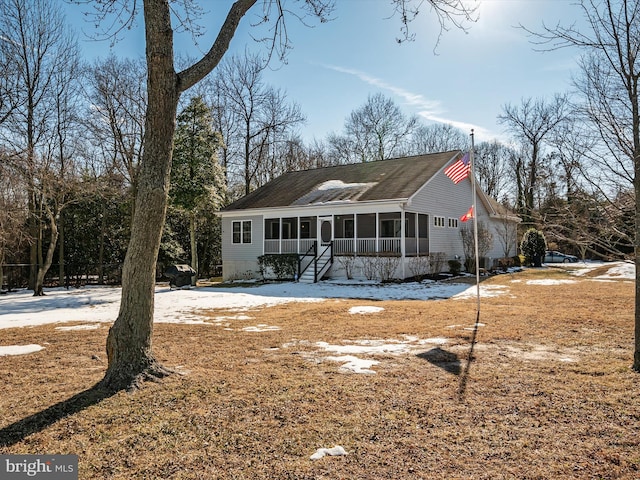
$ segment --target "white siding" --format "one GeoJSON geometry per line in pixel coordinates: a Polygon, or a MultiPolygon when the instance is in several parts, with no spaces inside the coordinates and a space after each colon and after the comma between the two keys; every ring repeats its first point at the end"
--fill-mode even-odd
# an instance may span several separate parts
{"type": "Polygon", "coordinates": [[[263,254],[264,236],[264,223],[262,215],[253,215],[249,216],[244,216],[222,217],[222,242],[223,276],[223,280],[230,280],[244,278],[258,278],[259,275],[257,258],[263,254]],[[237,221],[251,221],[251,243],[233,243],[232,238],[232,223],[237,221]]]}
{"type": "MultiPolygon", "coordinates": [[[[468,211],[472,204],[472,194],[470,181],[465,180],[456,185],[442,173],[436,176],[412,198],[407,210],[429,214],[429,246],[430,252],[447,252],[447,259],[453,259],[457,255],[463,260],[464,254],[460,232],[460,228],[465,224],[459,220],[457,228],[449,228],[449,218],[458,219],[468,211]],[[434,222],[434,217],[444,217],[444,227],[435,227],[434,222]]],[[[477,205],[480,212],[480,219],[488,217],[483,205],[477,205]]]]}
{"type": "MultiPolygon", "coordinates": [[[[413,197],[407,210],[429,214],[429,244],[430,252],[447,252],[447,259],[453,259],[456,255],[460,257],[460,261],[464,261],[464,251],[460,231],[465,225],[472,227],[472,222],[457,222],[457,228],[449,228],[449,218],[458,219],[468,212],[473,202],[472,195],[472,187],[469,180],[464,180],[456,185],[447,177],[443,173],[439,173],[413,197]],[[445,227],[436,227],[434,224],[434,217],[444,217],[445,227]]],[[[503,248],[499,238],[501,220],[490,217],[487,209],[479,194],[476,202],[478,221],[483,222],[490,230],[493,235],[493,246],[486,256],[492,259],[503,257],[503,248]]]]}

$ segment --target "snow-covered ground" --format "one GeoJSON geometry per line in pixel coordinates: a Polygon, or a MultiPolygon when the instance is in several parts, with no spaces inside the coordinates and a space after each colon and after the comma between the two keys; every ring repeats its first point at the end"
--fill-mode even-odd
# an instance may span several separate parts
{"type": "MultiPolygon", "coordinates": [[[[319,302],[332,298],[354,298],[363,300],[363,305],[351,308],[349,313],[374,315],[383,311],[383,307],[366,305],[366,300],[397,300],[408,299],[419,300],[474,297],[477,293],[476,286],[465,283],[428,281],[411,283],[379,285],[375,283],[353,282],[323,282],[318,284],[286,283],[259,285],[252,287],[202,287],[191,289],[171,290],[167,287],[157,287],[155,301],[155,323],[214,324],[233,331],[232,325],[252,320],[250,310],[291,302],[319,302]],[[230,310],[217,317],[205,319],[201,312],[213,309],[230,310]]],[[[31,291],[21,291],[0,296],[0,329],[59,323],[58,330],[86,330],[99,328],[100,324],[114,321],[118,314],[121,290],[114,287],[85,287],[76,289],[47,289],[45,297],[33,297],[31,291]],[[65,327],[64,323],[74,323],[65,327]]],[[[333,352],[339,356],[327,356],[322,359],[341,363],[344,371],[373,374],[372,366],[377,365],[378,361],[358,358],[354,355],[400,354],[429,345],[442,345],[448,343],[446,338],[405,338],[380,341],[367,339],[342,345],[331,345],[319,341],[315,346],[319,352],[333,352]]],[[[636,278],[634,264],[616,262],[610,264],[606,274],[593,278],[597,281],[629,280],[636,278]]],[[[45,348],[39,345],[3,345],[0,335],[0,356],[32,353],[45,348]]],[[[569,270],[578,277],[605,264],[597,262],[555,265],[569,270]]],[[[480,285],[481,297],[509,295],[508,281],[506,285],[480,285]]],[[[274,325],[259,324],[240,326],[238,330],[257,333],[281,329],[274,325]]],[[[578,281],[568,279],[550,280],[529,280],[528,283],[550,285],[578,281]]],[[[473,326],[455,325],[451,328],[473,329],[483,325],[473,326]]],[[[282,345],[286,348],[294,345],[282,345]]]]}
{"type": "MultiPolygon", "coordinates": [[[[406,299],[421,300],[454,298],[463,298],[476,295],[476,286],[465,283],[427,281],[418,283],[380,284],[369,282],[329,282],[315,284],[293,283],[277,283],[245,287],[200,287],[192,289],[171,290],[167,287],[157,287],[155,301],[155,321],[159,323],[202,323],[201,310],[226,309],[239,312],[291,302],[319,302],[331,298],[352,298],[366,300],[399,300],[406,299]]],[[[26,290],[0,295],[0,329],[16,327],[34,326],[52,323],[84,322],[83,329],[96,328],[90,323],[101,322],[111,322],[117,317],[121,291],[118,287],[84,287],[67,289],[47,289],[45,297],[33,297],[32,292],[26,290]]],[[[635,271],[633,264],[620,262],[609,263],[608,273],[596,278],[602,281],[613,279],[634,279],[635,271]]],[[[571,269],[574,275],[579,276],[605,264],[597,262],[562,264],[555,267],[571,269]]],[[[480,291],[483,298],[508,293],[508,286],[481,285],[480,291]]],[[[378,308],[362,307],[351,313],[370,313],[378,308]]],[[[552,284],[559,281],[547,280],[533,280],[529,283],[552,284]]],[[[560,280],[565,283],[573,280],[560,280]]]]}
{"type": "MultiPolygon", "coordinates": [[[[395,284],[381,284],[366,282],[323,282],[316,284],[295,283],[291,282],[260,285],[245,287],[205,287],[172,290],[168,287],[157,287],[155,299],[155,323],[202,323],[201,310],[226,309],[239,312],[291,302],[320,302],[330,298],[349,298],[378,300],[411,299],[423,300],[448,298],[465,292],[470,286],[464,283],[430,282],[395,284]]],[[[31,291],[25,290],[0,296],[0,329],[67,322],[112,322],[118,315],[121,290],[115,287],[81,287],[67,290],[63,288],[47,289],[45,297],[33,297],[31,291]]]]}

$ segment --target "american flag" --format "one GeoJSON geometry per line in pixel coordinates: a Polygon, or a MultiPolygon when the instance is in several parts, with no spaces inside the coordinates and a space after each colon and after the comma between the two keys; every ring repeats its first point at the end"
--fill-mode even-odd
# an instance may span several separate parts
{"type": "Polygon", "coordinates": [[[467,152],[463,157],[459,159],[444,170],[444,173],[456,184],[468,177],[471,168],[470,161],[469,153],[467,152]]]}

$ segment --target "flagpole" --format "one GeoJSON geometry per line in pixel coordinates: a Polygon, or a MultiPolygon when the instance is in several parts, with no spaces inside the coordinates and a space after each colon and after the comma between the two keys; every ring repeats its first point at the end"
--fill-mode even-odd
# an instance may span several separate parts
{"type": "Polygon", "coordinates": [[[478,212],[476,202],[477,195],[476,194],[476,181],[474,155],[474,130],[471,128],[471,148],[469,154],[470,170],[470,174],[472,186],[472,193],[473,197],[472,202],[474,229],[474,243],[476,282],[477,309],[476,322],[476,328],[479,321],[480,311],[480,278],[479,263],[478,230],[478,212]]]}
{"type": "Polygon", "coordinates": [[[479,260],[478,235],[478,222],[477,224],[478,212],[476,202],[476,180],[474,166],[474,131],[472,128],[471,133],[471,148],[469,154],[469,175],[472,186],[472,196],[473,194],[472,206],[474,230],[474,244],[475,258],[476,280],[476,290],[477,302],[476,317],[471,344],[465,368],[460,377],[460,381],[458,391],[458,396],[459,402],[463,400],[466,389],[466,385],[468,380],[471,363],[474,358],[473,354],[474,350],[479,326],[480,326],[480,283],[479,260]]]}

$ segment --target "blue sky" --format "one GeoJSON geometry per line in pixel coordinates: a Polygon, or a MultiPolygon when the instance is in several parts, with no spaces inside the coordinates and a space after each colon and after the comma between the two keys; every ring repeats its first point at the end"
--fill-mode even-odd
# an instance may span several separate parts
{"type": "MultiPolygon", "coordinates": [[[[407,115],[418,114],[425,123],[439,122],[450,123],[468,132],[474,127],[477,142],[506,137],[503,127],[496,122],[505,103],[518,104],[523,97],[548,97],[571,89],[571,76],[576,66],[577,52],[570,50],[536,53],[525,32],[513,27],[521,23],[535,30],[545,21],[548,25],[579,23],[582,13],[573,0],[481,0],[470,4],[479,4],[479,21],[469,26],[468,34],[454,28],[444,33],[435,52],[438,30],[434,16],[426,5],[411,26],[416,41],[399,44],[395,41],[401,31],[398,17],[389,18],[393,12],[389,0],[338,0],[332,21],[309,28],[295,21],[289,23],[289,35],[294,47],[285,66],[275,62],[265,74],[265,81],[285,91],[289,99],[299,104],[308,119],[300,134],[307,140],[323,139],[331,132],[341,133],[347,115],[366,103],[368,96],[379,92],[393,99],[407,115]]],[[[208,11],[199,23],[209,28],[195,46],[190,35],[179,35],[176,52],[195,56],[208,49],[230,5],[231,0],[212,0],[203,2],[208,11]]],[[[144,55],[143,34],[140,21],[137,29],[127,32],[114,48],[116,55],[134,57],[144,55]]],[[[264,51],[264,46],[252,40],[248,33],[259,34],[250,25],[253,19],[245,17],[231,45],[231,52],[264,51]]],[[[79,33],[81,47],[87,59],[106,56],[110,49],[109,42],[88,41],[83,33],[79,33]]],[[[81,13],[87,6],[65,5],[69,21],[81,32],[94,33],[93,26],[82,19],[81,13]]]]}

